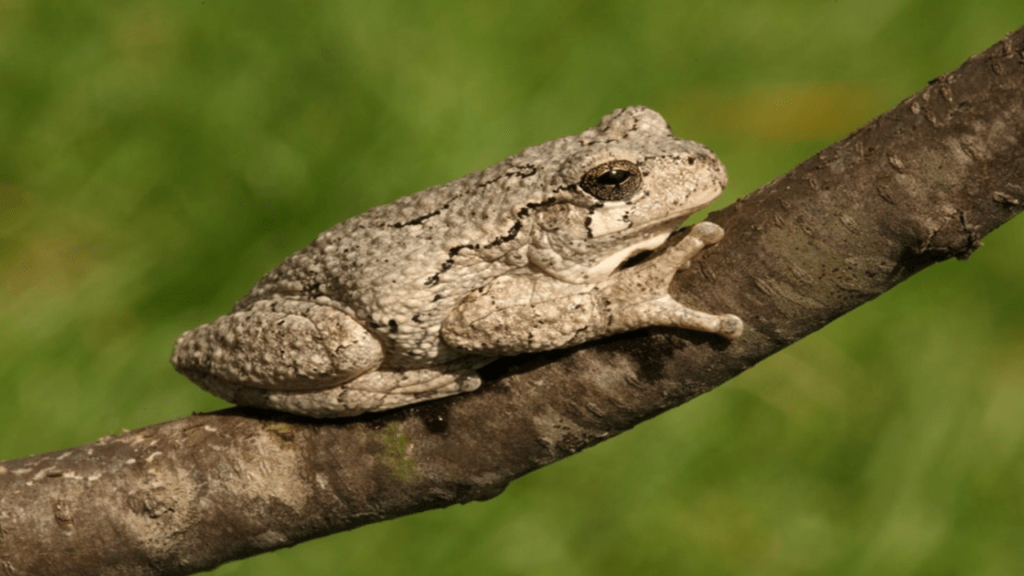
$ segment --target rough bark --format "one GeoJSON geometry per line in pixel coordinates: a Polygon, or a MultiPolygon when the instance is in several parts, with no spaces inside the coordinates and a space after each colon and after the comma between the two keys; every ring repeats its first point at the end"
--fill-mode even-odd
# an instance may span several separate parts
{"type": "Polygon", "coordinates": [[[731,344],[715,337],[675,330],[646,330],[565,351],[502,360],[484,370],[486,383],[479,392],[384,414],[343,421],[308,421],[279,414],[233,409],[155,425],[67,450],[0,464],[0,572],[6,575],[91,574],[186,574],[320,536],[411,513],[497,496],[511,480],[608,438],[711,389],[929,265],[951,257],[966,258],[986,234],[1024,209],[1024,28],[811,159],[711,218],[728,230],[725,239],[674,280],[679,299],[703,309],[733,312],[746,320],[748,332],[731,344]]]}

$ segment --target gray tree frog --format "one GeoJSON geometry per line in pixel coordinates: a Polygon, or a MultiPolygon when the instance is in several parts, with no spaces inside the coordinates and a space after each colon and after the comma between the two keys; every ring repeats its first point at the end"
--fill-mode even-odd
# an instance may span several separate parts
{"type": "Polygon", "coordinates": [[[738,338],[744,326],[738,316],[704,313],[681,305],[667,294],[670,280],[699,250],[723,237],[722,228],[710,222],[699,223],[680,241],[661,254],[633,266],[621,267],[630,257],[659,248],[688,216],[709,204],[726,186],[726,172],[717,157],[702,144],[675,138],[660,114],[642,106],[616,110],[591,129],[529,148],[489,168],[403,198],[338,224],[264,276],[230,314],[181,335],[171,358],[176,369],[207,390],[234,403],[317,417],[355,416],[474,390],[482,383],[475,370],[499,357],[569,347],[598,338],[650,326],[672,326],[738,338]]]}

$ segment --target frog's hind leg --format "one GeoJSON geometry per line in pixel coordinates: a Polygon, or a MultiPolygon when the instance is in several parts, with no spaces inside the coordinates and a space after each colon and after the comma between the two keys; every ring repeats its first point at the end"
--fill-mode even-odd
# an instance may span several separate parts
{"type": "Polygon", "coordinates": [[[233,389],[252,388],[263,390],[314,390],[334,387],[377,368],[383,360],[383,348],[376,338],[347,314],[332,307],[308,301],[276,299],[256,302],[250,309],[234,312],[184,334],[178,339],[172,358],[175,368],[201,386],[233,402],[233,389]]]}
{"type": "MultiPolygon", "coordinates": [[[[236,388],[223,390],[230,400],[239,404],[262,407],[319,418],[351,417],[368,412],[377,412],[475,390],[480,386],[481,380],[475,371],[468,367],[459,367],[448,371],[432,368],[395,371],[389,370],[373,371],[333,388],[308,391],[274,391],[249,388],[236,388]]],[[[222,397],[221,390],[210,390],[222,397]]]]}

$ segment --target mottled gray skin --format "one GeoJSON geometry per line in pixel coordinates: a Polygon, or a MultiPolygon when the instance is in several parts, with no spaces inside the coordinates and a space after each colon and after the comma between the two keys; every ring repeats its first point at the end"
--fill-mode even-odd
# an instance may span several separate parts
{"type": "Polygon", "coordinates": [[[703,246],[719,241],[723,230],[709,221],[696,225],[685,239],[655,259],[619,271],[619,265],[633,255],[659,247],[686,217],[707,205],[722,192],[727,180],[723,166],[710,150],[698,143],[675,138],[660,114],[640,106],[614,111],[594,129],[534,146],[489,168],[381,206],[334,226],[266,275],[229,314],[180,336],[172,358],[175,368],[211,392],[232,402],[319,417],[353,416],[473,390],[481,384],[475,370],[498,357],[566,347],[609,335],[652,325],[674,326],[739,337],[743,325],[737,317],[689,310],[667,295],[669,281],[703,246]]]}

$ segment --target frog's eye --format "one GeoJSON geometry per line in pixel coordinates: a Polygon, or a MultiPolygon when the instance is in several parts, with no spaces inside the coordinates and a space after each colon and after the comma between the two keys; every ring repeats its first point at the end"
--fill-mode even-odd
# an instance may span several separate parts
{"type": "Polygon", "coordinates": [[[581,179],[579,184],[582,189],[591,195],[603,201],[619,201],[626,200],[633,196],[642,187],[642,177],[640,169],[634,163],[624,160],[614,160],[595,167],[586,172],[581,179]]]}

